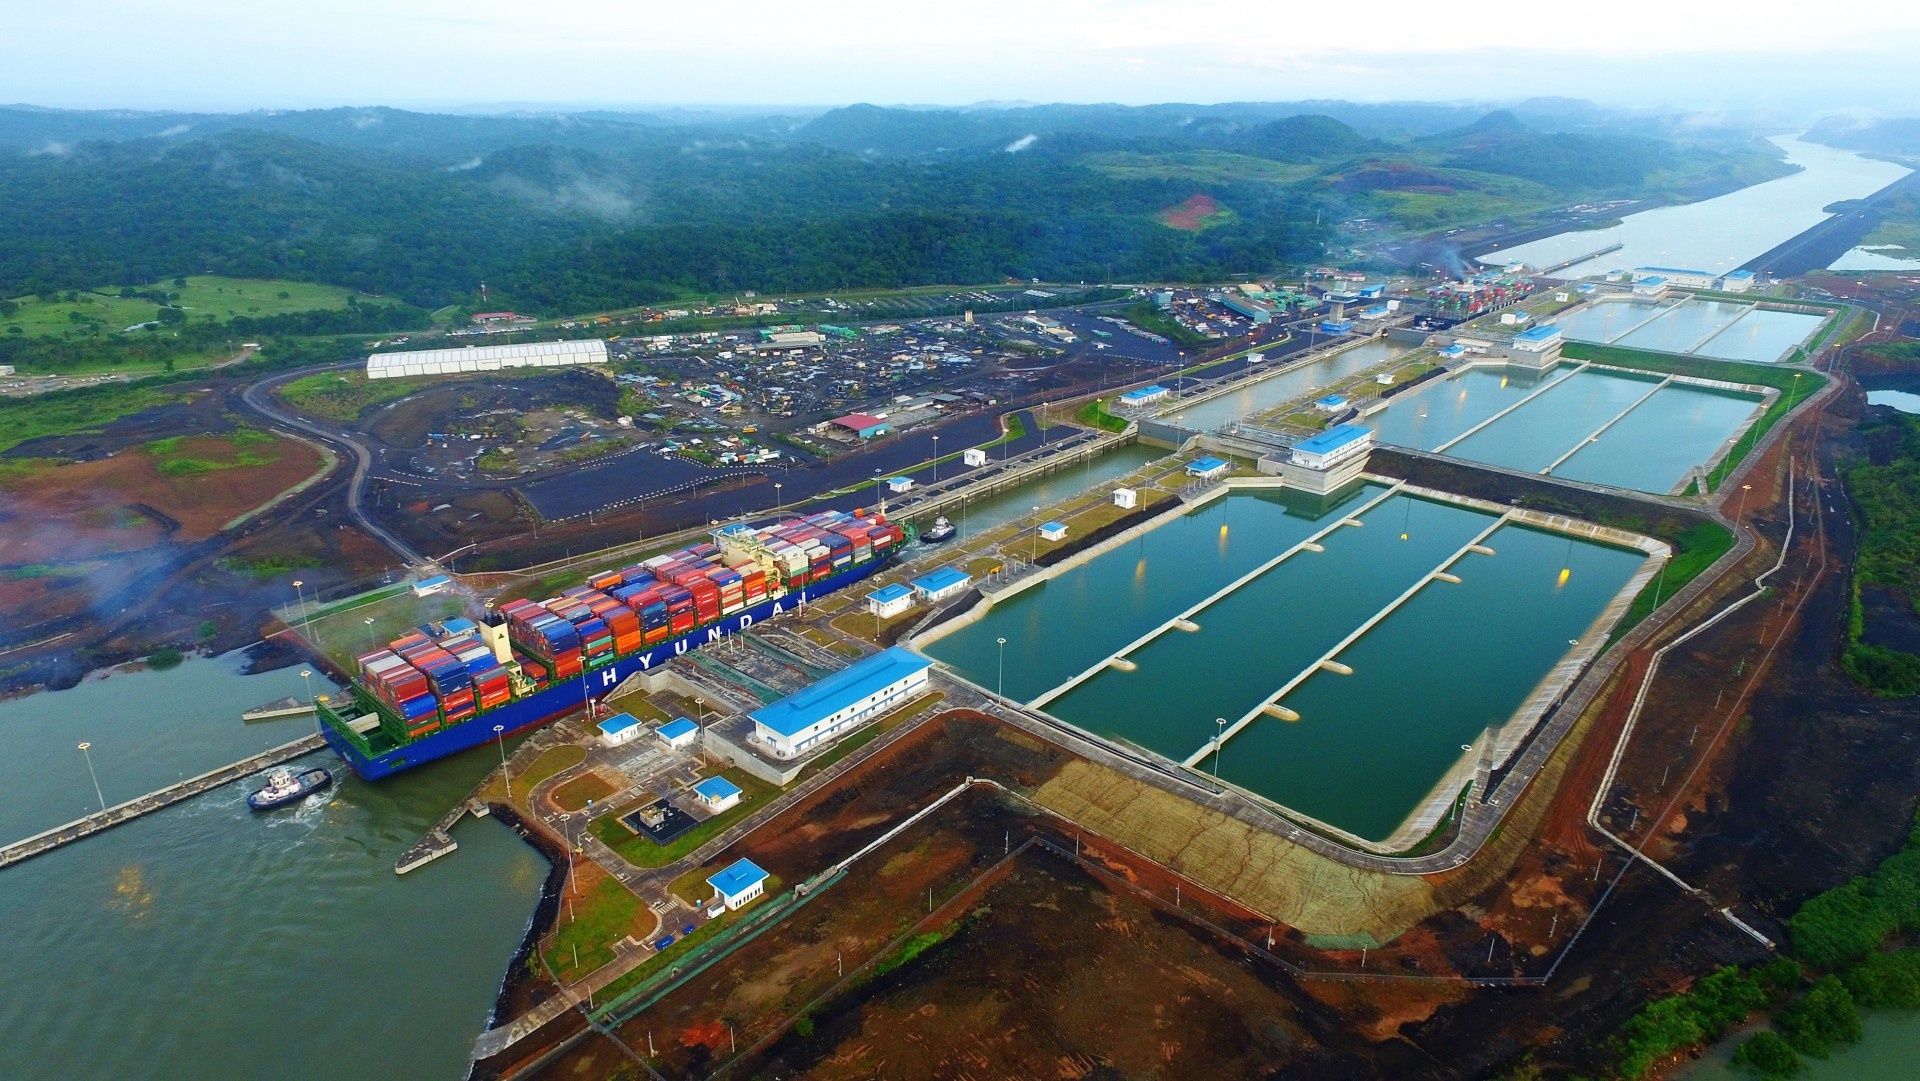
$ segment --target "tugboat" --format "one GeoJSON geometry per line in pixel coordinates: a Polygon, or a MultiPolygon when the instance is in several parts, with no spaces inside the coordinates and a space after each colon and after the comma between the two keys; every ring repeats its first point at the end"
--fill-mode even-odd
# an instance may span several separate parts
{"type": "Polygon", "coordinates": [[[297,774],[289,768],[281,767],[272,771],[265,786],[247,795],[247,803],[254,811],[265,811],[296,802],[315,792],[330,786],[334,778],[328,769],[318,767],[302,770],[297,774]]]}
{"type": "Polygon", "coordinates": [[[951,538],[957,532],[955,527],[946,516],[939,516],[932,525],[919,534],[921,540],[930,544],[935,544],[943,542],[951,538]]]}

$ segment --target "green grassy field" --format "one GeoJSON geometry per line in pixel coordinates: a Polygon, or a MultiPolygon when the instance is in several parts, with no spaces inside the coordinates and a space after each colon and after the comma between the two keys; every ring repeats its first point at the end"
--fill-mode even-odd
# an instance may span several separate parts
{"type": "Polygon", "coordinates": [[[351,421],[368,407],[401,398],[429,384],[432,380],[424,377],[371,380],[361,371],[318,373],[293,380],[278,390],[278,396],[288,404],[314,415],[340,421],[351,421]]]}
{"type": "Polygon", "coordinates": [[[187,396],[184,390],[109,383],[75,392],[0,400],[0,452],[25,441],[43,436],[69,434],[91,430],[120,417],[177,401],[187,396]]]}
{"type": "MultiPolygon", "coordinates": [[[[224,321],[238,316],[261,317],[311,310],[344,308],[352,289],[290,281],[238,279],[207,275],[185,277],[185,286],[174,286],[170,278],[152,286],[139,287],[144,291],[155,289],[178,296],[177,305],[186,310],[190,321],[224,321]]],[[[12,298],[20,310],[0,320],[0,328],[18,324],[27,335],[57,335],[99,323],[106,331],[117,331],[154,318],[158,306],[151,299],[118,297],[118,288],[103,288],[93,292],[61,293],[51,304],[32,296],[12,298]]]]}
{"type": "Polygon", "coordinates": [[[737,769],[726,769],[718,773],[742,789],[743,795],[738,805],[700,823],[665,846],[632,831],[619,821],[619,817],[637,808],[625,807],[595,819],[590,828],[598,838],[637,866],[648,867],[666,866],[679,860],[736,822],[760,809],[778,795],[778,789],[737,769]]]}

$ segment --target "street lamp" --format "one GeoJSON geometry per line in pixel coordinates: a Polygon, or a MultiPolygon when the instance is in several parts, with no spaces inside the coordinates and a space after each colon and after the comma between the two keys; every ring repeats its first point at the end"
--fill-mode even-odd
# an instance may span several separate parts
{"type": "Polygon", "coordinates": [[[936,485],[938,481],[939,450],[938,452],[939,440],[939,436],[936,434],[932,436],[933,448],[933,469],[932,480],[936,485]]]}
{"type": "Polygon", "coordinates": [[[1008,639],[1000,636],[997,640],[998,646],[998,669],[996,691],[998,697],[1004,698],[1004,647],[1008,639]]]}
{"type": "Polygon", "coordinates": [[[303,592],[303,584],[302,580],[294,580],[292,584],[294,585],[299,603],[300,618],[302,625],[302,635],[305,636],[306,630],[306,611],[303,592]]]}
{"type": "Polygon", "coordinates": [[[369,647],[372,648],[375,644],[375,633],[374,628],[375,620],[371,617],[364,617],[363,622],[367,628],[369,647]]]}
{"type": "Polygon", "coordinates": [[[1034,530],[1030,563],[1037,562],[1037,549],[1039,538],[1039,532],[1037,518],[1038,513],[1040,509],[1037,505],[1032,508],[1032,515],[1031,519],[1034,530]]]}
{"type": "Polygon", "coordinates": [[[77,745],[86,762],[89,773],[96,791],[96,797],[103,814],[107,810],[94,767],[91,763],[90,752],[90,742],[81,742],[77,745]]]}
{"type": "Polygon", "coordinates": [[[317,701],[313,693],[311,685],[311,670],[303,669],[300,674],[304,682],[310,705],[317,717],[317,701]]]}
{"type": "Polygon", "coordinates": [[[504,753],[504,726],[497,724],[492,728],[496,735],[496,740],[500,755],[502,775],[505,782],[507,799],[511,802],[511,776],[507,769],[507,765],[504,753]]]}
{"type": "Polygon", "coordinates": [[[1743,484],[1741,487],[1742,491],[1741,497],[1737,502],[1735,515],[1733,516],[1735,524],[1738,524],[1744,507],[1744,502],[1747,493],[1751,488],[1751,484],[1743,484]]]}
{"type": "Polygon", "coordinates": [[[775,510],[781,505],[781,490],[783,486],[782,482],[775,481],[774,486],[776,493],[776,497],[775,510]]]}
{"type": "Polygon", "coordinates": [[[1220,775],[1220,757],[1224,736],[1224,728],[1227,724],[1225,717],[1216,717],[1217,728],[1215,744],[1215,759],[1213,771],[1217,782],[1220,775]]]}

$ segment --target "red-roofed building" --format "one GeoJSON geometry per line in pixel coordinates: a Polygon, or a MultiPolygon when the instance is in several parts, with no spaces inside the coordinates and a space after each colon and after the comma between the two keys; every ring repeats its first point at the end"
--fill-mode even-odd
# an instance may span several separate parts
{"type": "Polygon", "coordinates": [[[830,426],[848,433],[861,440],[866,440],[885,435],[888,430],[886,422],[879,418],[864,414],[849,414],[829,421],[830,426]]]}

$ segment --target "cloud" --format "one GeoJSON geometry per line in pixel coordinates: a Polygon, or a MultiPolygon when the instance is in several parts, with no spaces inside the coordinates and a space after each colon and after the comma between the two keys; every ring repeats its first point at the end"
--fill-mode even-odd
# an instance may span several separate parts
{"type": "Polygon", "coordinates": [[[31,155],[63,156],[69,153],[71,148],[68,144],[50,140],[40,147],[29,151],[31,155]]]}
{"type": "Polygon", "coordinates": [[[470,171],[479,167],[482,163],[483,159],[479,156],[474,156],[466,161],[446,167],[446,171],[451,172],[457,172],[470,171]]]}
{"type": "Polygon", "coordinates": [[[1028,134],[1012,142],[1005,147],[1005,152],[1016,153],[1027,149],[1036,143],[1038,138],[1036,134],[1028,134]]]}
{"type": "Polygon", "coordinates": [[[184,123],[180,123],[167,128],[157,133],[157,137],[170,137],[184,134],[191,130],[192,125],[184,123]]]}

